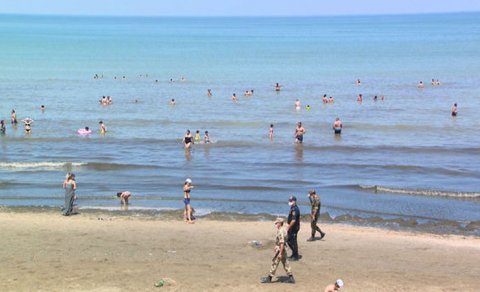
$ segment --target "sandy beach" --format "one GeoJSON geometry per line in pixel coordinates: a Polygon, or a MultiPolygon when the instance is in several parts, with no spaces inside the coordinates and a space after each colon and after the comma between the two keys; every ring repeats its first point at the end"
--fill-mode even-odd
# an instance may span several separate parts
{"type": "MultiPolygon", "coordinates": [[[[274,225],[270,222],[236,222],[200,220],[195,224],[189,225],[181,221],[113,216],[109,214],[83,214],[67,217],[52,212],[40,213],[15,213],[8,210],[0,212],[1,240],[0,260],[3,266],[0,275],[0,291],[231,291],[322,291],[325,286],[340,277],[346,282],[343,291],[477,291],[480,287],[480,239],[457,236],[442,236],[426,234],[416,234],[341,225],[321,225],[328,234],[323,241],[305,242],[309,235],[309,225],[304,222],[299,235],[299,251],[303,257],[300,261],[291,263],[297,283],[293,285],[285,283],[260,284],[260,277],[268,273],[273,252],[274,225]],[[166,282],[162,288],[153,286],[162,279],[166,282]],[[253,240],[261,241],[262,245],[258,247],[249,243],[253,240]]],[[[277,276],[286,276],[281,266],[277,271],[277,276]]]]}

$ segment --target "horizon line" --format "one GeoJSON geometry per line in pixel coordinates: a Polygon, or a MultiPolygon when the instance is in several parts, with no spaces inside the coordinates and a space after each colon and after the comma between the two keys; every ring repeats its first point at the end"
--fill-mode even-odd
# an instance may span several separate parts
{"type": "Polygon", "coordinates": [[[440,12],[406,12],[394,13],[396,12],[388,13],[369,13],[351,14],[347,13],[333,14],[323,14],[301,15],[139,15],[131,14],[133,15],[110,14],[82,14],[42,13],[35,14],[31,13],[0,12],[0,16],[47,16],[70,17],[101,17],[124,18],[198,18],[301,18],[324,17],[345,17],[356,16],[360,17],[365,16],[403,16],[426,15],[464,14],[473,14],[480,13],[480,9],[479,11],[462,11],[440,12]]]}

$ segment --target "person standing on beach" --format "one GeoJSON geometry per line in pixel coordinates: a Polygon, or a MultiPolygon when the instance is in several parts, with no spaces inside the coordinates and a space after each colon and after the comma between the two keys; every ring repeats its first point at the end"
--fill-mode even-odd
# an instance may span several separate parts
{"type": "Polygon", "coordinates": [[[302,127],[302,122],[298,122],[297,125],[295,132],[295,142],[298,144],[302,144],[303,142],[303,137],[306,131],[305,130],[303,126],[302,127]]]}
{"type": "Polygon", "coordinates": [[[453,103],[455,104],[453,105],[451,114],[453,118],[454,117],[457,116],[457,103],[453,103]]]}
{"type": "Polygon", "coordinates": [[[64,216],[68,216],[72,214],[73,212],[73,208],[74,202],[76,198],[75,191],[77,187],[75,179],[75,175],[72,173],[68,173],[65,180],[63,184],[63,188],[65,189],[65,201],[63,210],[63,214],[64,216]]]}
{"type": "Polygon", "coordinates": [[[343,125],[340,119],[338,118],[340,117],[337,117],[332,127],[334,131],[335,134],[340,135],[343,127],[343,125]]]}
{"type": "Polygon", "coordinates": [[[289,199],[289,203],[290,209],[287,221],[288,225],[287,226],[287,242],[289,246],[292,251],[292,255],[290,257],[291,260],[295,261],[299,260],[298,246],[297,239],[297,235],[300,229],[300,211],[296,203],[298,199],[292,195],[289,199]]]}
{"type": "Polygon", "coordinates": [[[190,178],[187,178],[184,183],[183,189],[184,195],[184,203],[185,207],[184,212],[184,219],[187,223],[191,224],[195,222],[192,221],[192,209],[190,201],[191,197],[190,196],[191,189],[193,188],[192,181],[190,178]]]}
{"type": "Polygon", "coordinates": [[[324,291],[325,292],[333,292],[340,291],[338,290],[344,286],[344,285],[343,281],[341,279],[337,279],[336,282],[327,286],[326,287],[324,291]]]}
{"type": "Polygon", "coordinates": [[[326,234],[318,227],[317,222],[319,217],[321,204],[320,199],[321,198],[317,195],[315,190],[311,190],[313,191],[309,191],[309,195],[308,195],[311,205],[311,237],[306,241],[314,241],[315,239],[315,234],[317,230],[320,234],[320,241],[326,234]]]}
{"type": "Polygon", "coordinates": [[[274,250],[275,254],[272,260],[272,264],[268,276],[261,278],[261,283],[271,283],[280,262],[281,262],[288,276],[288,283],[295,283],[295,280],[293,276],[289,262],[287,258],[287,254],[285,244],[287,233],[284,227],[283,228],[284,222],[284,218],[277,218],[274,223],[277,229],[274,250]]]}

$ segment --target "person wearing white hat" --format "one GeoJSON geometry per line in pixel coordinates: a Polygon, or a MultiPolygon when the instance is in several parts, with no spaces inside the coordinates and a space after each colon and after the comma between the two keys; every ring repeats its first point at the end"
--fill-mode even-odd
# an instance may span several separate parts
{"type": "Polygon", "coordinates": [[[192,212],[193,214],[192,208],[190,202],[190,193],[192,188],[193,188],[192,184],[192,180],[188,177],[185,181],[183,188],[184,196],[184,202],[185,206],[184,213],[184,219],[187,223],[191,224],[195,222],[192,221],[192,212]]]}
{"type": "Polygon", "coordinates": [[[287,258],[286,245],[285,247],[286,241],[287,233],[284,227],[283,228],[284,222],[284,218],[277,218],[274,223],[276,228],[277,228],[275,244],[274,250],[275,254],[272,260],[272,264],[268,276],[261,278],[261,283],[271,283],[280,262],[282,263],[285,270],[288,276],[287,283],[295,283],[295,280],[293,276],[289,262],[287,258]]]}
{"type": "Polygon", "coordinates": [[[337,291],[344,286],[344,283],[342,279],[337,279],[335,283],[331,284],[330,284],[325,288],[324,292],[333,292],[337,291]]]}

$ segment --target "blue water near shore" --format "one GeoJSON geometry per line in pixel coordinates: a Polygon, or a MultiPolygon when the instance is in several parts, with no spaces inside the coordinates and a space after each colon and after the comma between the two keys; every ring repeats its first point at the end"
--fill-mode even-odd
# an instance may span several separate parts
{"type": "Polygon", "coordinates": [[[308,213],[307,190],[316,188],[322,198],[322,213],[327,212],[331,218],[366,223],[409,221],[415,230],[432,223],[442,231],[480,235],[480,143],[478,111],[480,107],[480,13],[431,15],[287,18],[139,18],[0,15],[0,118],[7,121],[7,134],[0,138],[0,206],[61,206],[63,198],[62,181],[67,170],[77,174],[79,205],[83,208],[119,209],[119,203],[113,196],[117,191],[128,190],[134,194],[130,210],[182,209],[182,183],[186,177],[192,177],[195,187],[191,199],[199,214],[215,212],[238,214],[287,214],[287,196],[297,194],[303,213],[308,213]],[[195,145],[191,152],[184,152],[181,141],[186,129],[208,131],[214,143],[195,145]],[[20,118],[34,118],[32,135],[24,135],[22,124],[12,128],[9,121],[12,108],[20,118]],[[307,131],[303,147],[294,145],[293,134],[297,121],[302,121],[307,131]],[[343,120],[344,127],[341,137],[333,134],[331,126],[337,116],[343,120]],[[86,126],[95,130],[89,137],[79,137],[75,131],[86,126]],[[113,96],[113,106],[101,106],[97,101],[104,95],[113,96]],[[98,120],[104,120],[110,131],[103,137],[98,131],[98,120]],[[335,104],[322,104],[323,93],[335,97],[335,104]],[[270,123],[276,125],[273,143],[267,138],[270,123]],[[449,112],[456,101],[460,114],[453,119],[449,112]],[[440,79],[442,86],[430,86],[431,78],[440,79]],[[303,109],[296,111],[293,104],[298,97],[303,109]],[[283,85],[282,92],[273,91],[276,81],[283,85]],[[256,93],[245,98],[242,93],[252,88],[256,93]],[[365,100],[360,104],[355,101],[358,94],[363,94],[365,100]],[[385,95],[385,100],[373,101],[373,95],[385,95]],[[234,92],[240,101],[235,104],[229,99],[234,92]],[[426,85],[423,90],[415,86],[421,79],[426,85]],[[168,105],[171,98],[176,98],[177,106],[168,105]],[[357,78],[362,80],[362,86],[354,85],[357,78]],[[212,89],[213,97],[207,97],[207,89],[212,89]],[[94,73],[104,77],[93,79],[94,73]]]}

